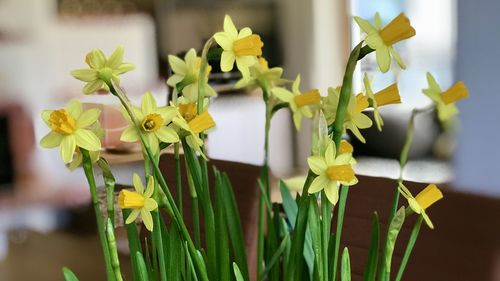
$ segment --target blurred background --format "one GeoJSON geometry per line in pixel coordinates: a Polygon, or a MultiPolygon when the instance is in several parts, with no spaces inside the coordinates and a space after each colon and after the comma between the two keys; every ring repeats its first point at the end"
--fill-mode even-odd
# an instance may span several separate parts
{"type": "MultiPolygon", "coordinates": [[[[110,160],[120,184],[131,184],[131,171],[141,171],[140,154],[135,146],[121,146],[117,141],[126,123],[119,118],[118,103],[108,95],[82,96],[82,83],[68,75],[71,70],[84,67],[84,55],[93,48],[99,48],[109,55],[119,43],[125,46],[125,61],[136,64],[136,69],[124,75],[122,85],[133,101],[139,103],[142,93],[151,90],[159,101],[167,102],[169,90],[164,83],[170,71],[167,61],[168,54],[182,55],[190,48],[200,49],[211,34],[222,29],[223,16],[230,13],[237,27],[249,26],[264,39],[264,54],[272,66],[284,66],[286,78],[302,77],[301,90],[318,88],[324,96],[328,87],[340,86],[349,51],[363,36],[351,17],[355,14],[371,21],[376,11],[380,12],[383,22],[387,23],[401,12],[406,12],[417,32],[417,36],[399,44],[398,49],[407,65],[406,72],[394,66],[387,74],[381,74],[372,55],[363,60],[355,75],[354,88],[361,91],[362,73],[367,72],[374,78],[374,91],[398,80],[403,103],[381,109],[385,124],[382,134],[374,128],[362,131],[368,144],[354,143],[358,161],[356,172],[360,175],[397,178],[399,171],[397,159],[404,139],[406,126],[412,109],[431,104],[420,90],[427,87],[425,72],[432,72],[444,90],[458,80],[463,80],[469,89],[470,97],[458,103],[460,119],[451,130],[444,131],[438,124],[434,112],[419,116],[416,121],[415,137],[404,179],[417,182],[447,183],[452,191],[494,201],[500,196],[500,150],[495,147],[500,141],[500,134],[493,124],[500,119],[500,98],[497,87],[500,59],[500,19],[496,15],[500,8],[500,2],[493,0],[380,0],[376,1],[350,0],[87,0],[0,0],[0,280],[31,280],[35,273],[39,280],[62,280],[59,269],[68,260],[75,260],[74,253],[79,253],[80,272],[89,271],[88,276],[82,275],[81,280],[93,280],[91,268],[100,263],[99,248],[94,236],[79,236],[74,233],[94,233],[92,220],[88,218],[90,197],[82,170],[71,172],[61,163],[58,150],[41,150],[38,140],[49,131],[38,115],[40,110],[60,107],[75,98],[104,108],[103,126],[107,130],[104,155],[110,160]],[[32,271],[23,266],[22,260],[34,266],[32,271]],[[61,229],[70,229],[71,235],[61,229]]],[[[238,78],[237,73],[222,74],[215,68],[211,78],[219,96],[212,101],[211,110],[217,125],[208,139],[208,153],[211,158],[258,165],[263,162],[264,106],[258,93],[230,90],[238,78]]],[[[306,159],[310,148],[310,124],[305,122],[301,131],[296,133],[289,112],[281,110],[272,121],[270,168],[277,178],[296,176],[307,169],[306,159]]],[[[477,217],[485,223],[499,224],[486,217],[477,217]]],[[[496,251],[492,263],[500,264],[496,251]]]]}

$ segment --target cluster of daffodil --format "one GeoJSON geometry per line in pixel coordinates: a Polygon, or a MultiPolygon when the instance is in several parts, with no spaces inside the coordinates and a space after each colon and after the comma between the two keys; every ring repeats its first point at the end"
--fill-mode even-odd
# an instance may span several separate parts
{"type": "MultiPolygon", "coordinates": [[[[372,88],[370,77],[365,73],[363,79],[364,90],[360,93],[352,92],[352,80],[357,61],[374,51],[381,72],[388,72],[393,59],[403,70],[406,66],[393,45],[416,35],[406,15],[400,14],[384,27],[377,12],[373,24],[358,17],[354,19],[367,36],[351,51],[342,85],[328,88],[325,94],[316,89],[301,90],[299,74],[293,81],[282,78],[283,68],[269,66],[263,55],[264,42],[249,27],[237,29],[229,15],[224,18],[223,31],[215,33],[207,42],[199,56],[195,49],[188,50],[184,57],[167,56],[172,73],[165,83],[172,88],[171,102],[159,106],[151,91],[144,94],[140,106],[133,105],[120,86],[120,76],[134,68],[133,64],[123,63],[124,49],[120,46],[107,58],[101,50],[93,49],[84,59],[89,68],[72,71],[73,77],[86,83],[83,89],[84,94],[106,91],[117,97],[123,105],[123,115],[129,125],[122,133],[121,140],[125,142],[140,142],[144,156],[146,189],[138,173],[132,176],[134,190],[122,189],[115,199],[114,180],[110,167],[100,154],[103,131],[99,124],[99,109],[84,110],[78,101],[73,100],[63,109],[43,111],[42,118],[51,130],[40,142],[44,148],[60,147],[61,158],[72,170],[81,165],[87,177],[95,211],[108,281],[123,281],[114,236],[114,208],[116,200],[123,215],[129,243],[134,280],[226,280],[249,281],[250,275],[241,225],[232,188],[227,175],[214,169],[215,184],[210,182],[204,143],[205,134],[216,125],[208,110],[210,99],[218,95],[208,83],[212,68],[208,60],[219,61],[222,72],[232,71],[235,65],[241,76],[234,88],[261,89],[266,108],[265,141],[265,157],[260,178],[257,256],[255,262],[257,280],[336,280],[339,267],[342,280],[350,280],[349,252],[346,247],[339,258],[343,218],[349,188],[359,182],[355,172],[354,147],[343,137],[348,129],[361,142],[367,142],[360,131],[375,125],[381,131],[384,123],[378,107],[401,103],[397,82],[375,92],[372,88]],[[279,183],[286,217],[282,216],[282,209],[270,201],[271,179],[268,165],[270,125],[275,112],[283,108],[290,108],[295,129],[300,130],[304,118],[313,120],[311,155],[307,159],[309,173],[301,188],[302,192],[295,200],[284,182],[279,183]],[[173,197],[159,166],[160,153],[168,146],[174,146],[175,171],[177,198],[173,197]],[[93,166],[94,162],[101,168],[106,188],[108,223],[102,221],[93,166]],[[187,230],[182,197],[187,189],[191,200],[193,233],[187,230]],[[142,239],[135,226],[139,217],[151,234],[142,239]],[[187,185],[182,185],[182,159],[184,159],[187,185]],[[338,208],[335,228],[331,225],[334,208],[338,208]],[[366,115],[372,110],[374,122],[366,115]],[[202,222],[205,235],[200,235],[202,222]]],[[[414,214],[418,216],[396,278],[401,279],[422,221],[434,228],[426,210],[444,196],[435,184],[430,184],[414,197],[405,185],[401,176],[398,182],[385,243],[372,243],[364,280],[389,280],[392,256],[397,236],[407,216],[414,214]],[[399,207],[399,193],[408,201],[408,207],[399,207]]],[[[454,102],[468,95],[465,85],[461,81],[443,92],[432,75],[427,73],[429,88],[422,90],[432,101],[439,120],[444,127],[449,126],[458,112],[454,102]]],[[[413,136],[413,116],[429,109],[415,109],[412,114],[400,159],[401,173],[405,167],[413,136]]],[[[63,269],[66,280],[78,280],[69,269],[63,269]]],[[[378,216],[374,215],[374,234],[379,228],[378,216]]]]}

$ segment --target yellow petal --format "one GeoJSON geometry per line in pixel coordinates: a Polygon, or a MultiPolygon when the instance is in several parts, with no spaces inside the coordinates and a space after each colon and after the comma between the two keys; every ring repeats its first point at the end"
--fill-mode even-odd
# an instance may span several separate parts
{"type": "Polygon", "coordinates": [[[328,185],[330,181],[329,178],[324,175],[320,175],[316,177],[311,184],[311,185],[308,190],[309,195],[310,194],[318,192],[322,190],[328,185]]]}
{"type": "Polygon", "coordinates": [[[175,143],[180,141],[179,137],[175,131],[174,129],[164,126],[161,127],[161,128],[154,132],[160,141],[167,143],[175,143]]]}
{"type": "Polygon", "coordinates": [[[74,153],[76,148],[76,139],[74,135],[63,136],[60,146],[60,153],[64,163],[66,164],[70,162],[71,162],[74,153]]]}
{"type": "Polygon", "coordinates": [[[152,113],[156,110],[157,106],[156,100],[155,99],[150,91],[149,91],[145,93],[142,98],[141,105],[142,113],[145,115],[152,113]]]}
{"type": "Polygon", "coordinates": [[[129,127],[128,127],[123,131],[121,135],[120,140],[124,142],[135,142],[139,140],[139,133],[136,127],[135,126],[131,126],[129,127]]]}
{"type": "MultiPolygon", "coordinates": [[[[153,194],[155,186],[154,176],[149,176],[148,179],[146,191],[144,193],[144,197],[146,198],[150,198],[153,194]]],[[[141,183],[142,185],[142,182],[141,183]]]]}
{"type": "Polygon", "coordinates": [[[153,231],[153,221],[152,216],[150,212],[143,208],[141,210],[141,216],[144,224],[149,231],[153,231]]]}
{"type": "Polygon", "coordinates": [[[88,65],[92,68],[95,69],[103,68],[106,61],[105,56],[101,50],[97,49],[94,49],[86,55],[86,59],[85,60],[88,65]]]}
{"type": "Polygon", "coordinates": [[[359,26],[365,33],[369,34],[373,33],[378,31],[367,21],[359,17],[355,16],[354,19],[359,26]]]}
{"type": "Polygon", "coordinates": [[[129,224],[133,222],[135,222],[135,221],[139,215],[140,213],[140,209],[133,209],[126,221],[126,222],[124,223],[129,224]]]}
{"type": "Polygon", "coordinates": [[[135,67],[133,64],[127,63],[122,63],[117,68],[113,69],[113,74],[118,75],[128,72],[136,68],[135,67]]]}
{"type": "Polygon", "coordinates": [[[307,160],[308,164],[312,172],[313,172],[317,175],[321,175],[324,174],[325,170],[327,169],[327,165],[324,158],[319,156],[311,156],[307,158],[307,160]]]}
{"type": "Polygon", "coordinates": [[[232,51],[234,39],[226,33],[222,32],[216,32],[214,36],[215,41],[224,49],[222,50],[231,51],[232,51]]]}
{"type": "Polygon", "coordinates": [[[82,81],[87,82],[91,82],[97,79],[97,71],[93,69],[77,69],[79,70],[75,70],[71,71],[71,75],[75,78],[82,81]]]}
{"type": "Polygon", "coordinates": [[[158,208],[158,204],[157,203],[154,199],[150,198],[149,198],[145,200],[144,209],[149,212],[156,210],[158,208]]]}
{"type": "Polygon", "coordinates": [[[76,142],[76,145],[90,151],[97,151],[101,149],[101,143],[99,139],[95,134],[95,133],[89,130],[85,129],[77,129],[74,133],[75,138],[76,142]]]}
{"type": "Polygon", "coordinates": [[[336,182],[331,182],[327,184],[327,185],[324,189],[324,191],[328,200],[333,204],[331,205],[336,205],[338,201],[339,196],[338,193],[339,188],[336,182]]]}
{"type": "Polygon", "coordinates": [[[82,106],[80,102],[78,100],[74,99],[72,100],[71,100],[65,108],[66,111],[76,120],[79,118],[83,110],[82,111],[82,106]]]}
{"type": "Polygon", "coordinates": [[[135,189],[137,193],[142,195],[144,192],[144,187],[142,181],[140,177],[137,173],[134,173],[133,176],[133,183],[134,189],[135,189]]]}
{"type": "Polygon", "coordinates": [[[220,66],[222,71],[224,72],[228,72],[232,70],[233,68],[236,57],[232,51],[223,51],[221,58],[220,66]]]}
{"type": "Polygon", "coordinates": [[[168,58],[169,63],[171,68],[172,68],[172,71],[176,74],[186,75],[188,71],[186,64],[183,60],[177,57],[178,56],[169,55],[168,58]]]}
{"type": "Polygon", "coordinates": [[[45,148],[52,148],[56,147],[60,145],[63,137],[64,136],[60,134],[52,131],[50,132],[40,140],[40,145],[45,148]]]}
{"type": "Polygon", "coordinates": [[[106,66],[112,69],[118,68],[121,64],[123,60],[124,48],[122,45],[119,45],[114,51],[111,55],[106,62],[106,66]]]}
{"type": "Polygon", "coordinates": [[[80,116],[76,121],[76,124],[77,128],[85,128],[92,125],[93,124],[97,121],[100,115],[101,111],[100,109],[94,108],[83,112],[80,116]]]}
{"type": "Polygon", "coordinates": [[[381,71],[381,72],[385,73],[389,70],[390,66],[390,52],[388,48],[386,47],[376,48],[376,54],[377,64],[378,64],[381,71]]]}
{"type": "Polygon", "coordinates": [[[83,93],[86,94],[91,94],[102,88],[104,83],[102,80],[97,80],[90,82],[85,85],[83,89],[83,93]]]}
{"type": "Polygon", "coordinates": [[[238,32],[230,16],[229,15],[225,15],[223,27],[224,31],[225,32],[232,37],[235,38],[238,36],[238,32]]]}

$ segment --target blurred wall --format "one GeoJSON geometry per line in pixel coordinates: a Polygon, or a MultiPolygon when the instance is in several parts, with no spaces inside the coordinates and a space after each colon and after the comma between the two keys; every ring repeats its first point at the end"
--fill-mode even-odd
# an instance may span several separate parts
{"type": "Polygon", "coordinates": [[[467,191],[491,195],[500,196],[500,150],[498,146],[500,142],[500,132],[499,128],[500,114],[500,95],[497,83],[500,77],[500,18],[497,14],[500,10],[500,0],[458,0],[458,50],[457,54],[456,75],[457,80],[463,80],[469,89],[470,95],[469,99],[458,104],[461,112],[461,125],[458,141],[458,149],[455,160],[456,172],[456,186],[467,191]]]}

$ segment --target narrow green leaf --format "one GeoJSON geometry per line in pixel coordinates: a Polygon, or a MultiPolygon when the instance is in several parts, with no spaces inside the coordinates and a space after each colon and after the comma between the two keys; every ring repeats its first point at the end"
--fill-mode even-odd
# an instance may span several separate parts
{"type": "MultiPolygon", "coordinates": [[[[125,224],[125,227],[127,235],[128,245],[131,253],[138,252],[142,254],[141,243],[140,244],[139,234],[137,230],[137,227],[135,223],[125,224]]],[[[139,280],[137,260],[136,259],[136,255],[132,254],[130,257],[132,266],[132,270],[133,280],[135,281],[139,280]]],[[[132,209],[122,209],[122,214],[125,221],[130,214],[132,209]]]]}
{"type": "Polygon", "coordinates": [[[245,281],[237,264],[233,262],[233,269],[235,276],[236,280],[239,281],[245,281]]]}
{"type": "Polygon", "coordinates": [[[375,281],[377,267],[379,248],[379,243],[380,227],[378,213],[374,211],[374,216],[372,226],[372,230],[370,244],[368,259],[365,269],[364,276],[364,281],[375,281]]]}
{"type": "Polygon", "coordinates": [[[342,255],[341,268],[341,281],[351,281],[351,270],[350,263],[349,252],[347,247],[345,247],[342,255]]]}
{"type": "Polygon", "coordinates": [[[400,281],[402,278],[405,269],[412,251],[416,242],[422,223],[423,217],[420,215],[417,219],[417,220],[412,230],[406,249],[401,263],[396,277],[395,281],[400,281]]]}
{"type": "Polygon", "coordinates": [[[65,281],[79,281],[75,274],[68,268],[67,267],[63,267],[62,271],[65,279],[65,281]]]}
{"type": "Polygon", "coordinates": [[[228,210],[224,206],[224,195],[223,190],[222,175],[214,168],[215,178],[215,234],[217,238],[217,265],[219,279],[217,280],[224,281],[230,281],[230,264],[229,249],[228,232],[226,224],[225,214],[228,210]]]}
{"type": "Polygon", "coordinates": [[[390,276],[392,258],[395,245],[398,235],[402,226],[404,222],[405,216],[405,208],[404,206],[399,209],[394,217],[390,223],[387,235],[387,239],[384,253],[386,254],[382,258],[385,260],[383,269],[381,268],[379,277],[380,281],[389,280],[390,276]]]}
{"type": "Polygon", "coordinates": [[[269,261],[266,265],[266,267],[263,272],[259,280],[264,280],[264,279],[266,275],[269,271],[272,268],[279,262],[280,258],[284,252],[287,246],[289,246],[290,241],[290,237],[288,233],[286,233],[280,245],[269,261]]]}
{"type": "Polygon", "coordinates": [[[323,258],[321,239],[321,234],[319,212],[317,201],[315,197],[311,196],[309,201],[310,205],[309,204],[308,225],[308,230],[310,234],[311,232],[313,250],[315,259],[314,262],[314,267],[319,280],[324,280],[323,271],[323,262],[322,258],[323,258]]]}
{"type": "Polygon", "coordinates": [[[136,252],[135,255],[137,262],[138,270],[138,274],[141,281],[149,281],[149,277],[148,270],[146,266],[145,262],[141,253],[140,252],[136,252]]]}
{"type": "Polygon", "coordinates": [[[224,213],[231,244],[234,255],[235,261],[241,271],[244,280],[249,281],[249,275],[246,252],[245,244],[239,211],[238,210],[234,193],[228,177],[226,173],[222,173],[222,183],[221,196],[223,207],[225,211],[224,213]]]}

